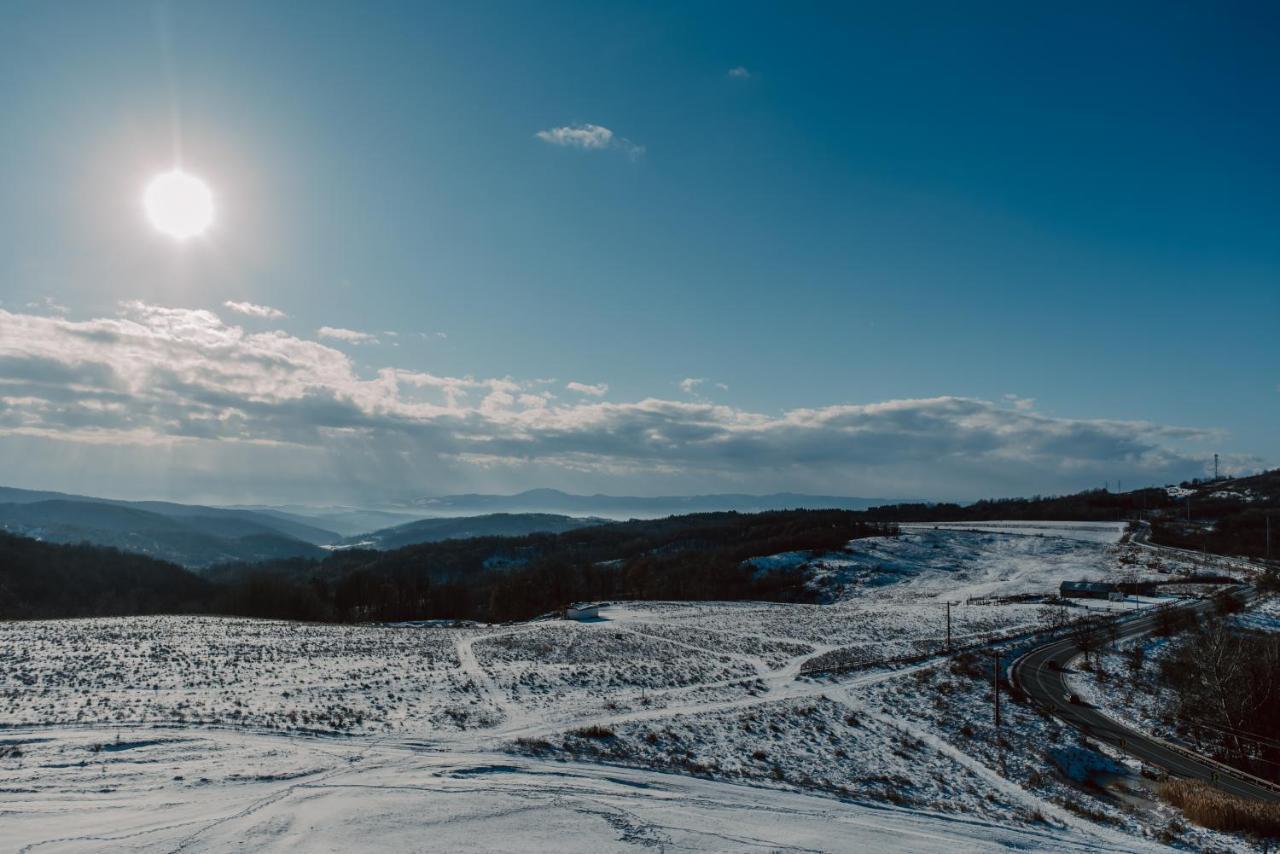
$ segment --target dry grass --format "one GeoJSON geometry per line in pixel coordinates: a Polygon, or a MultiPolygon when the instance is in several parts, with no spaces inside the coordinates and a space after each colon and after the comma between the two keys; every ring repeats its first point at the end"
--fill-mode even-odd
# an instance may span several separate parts
{"type": "Polygon", "coordinates": [[[1185,780],[1172,780],[1161,785],[1159,790],[1160,798],[1182,810],[1189,820],[1211,829],[1230,832],[1242,832],[1265,837],[1280,837],[1280,804],[1248,800],[1224,794],[1201,782],[1185,780]]]}
{"type": "Polygon", "coordinates": [[[610,728],[598,725],[591,725],[586,727],[581,728],[570,731],[569,735],[575,736],[581,738],[588,738],[601,740],[610,739],[615,737],[615,732],[610,728]]]}

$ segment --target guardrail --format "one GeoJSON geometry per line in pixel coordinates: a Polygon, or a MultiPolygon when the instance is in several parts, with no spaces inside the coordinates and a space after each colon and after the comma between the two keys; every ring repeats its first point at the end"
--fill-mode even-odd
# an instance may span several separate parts
{"type": "MultiPolygon", "coordinates": [[[[1148,734],[1141,732],[1107,717],[1113,726],[1211,768],[1214,774],[1222,773],[1275,793],[1280,794],[1280,785],[1253,775],[1247,772],[1196,752],[1185,746],[1148,734]]],[[[1019,677],[1019,672],[1028,657],[1043,648],[1047,644],[1040,644],[1017,658],[1008,666],[1007,675],[1012,685],[1025,696],[1029,696],[1019,677]]],[[[1060,718],[1070,725],[1088,734],[1087,730],[1071,720],[1060,718]]],[[[1168,603],[1158,607],[1165,608],[1173,607],[1177,603],[1168,603]]],[[[1052,715],[1054,707],[1050,706],[1048,710],[1052,715]]],[[[1127,749],[1122,745],[1117,745],[1122,750],[1127,749]]]]}

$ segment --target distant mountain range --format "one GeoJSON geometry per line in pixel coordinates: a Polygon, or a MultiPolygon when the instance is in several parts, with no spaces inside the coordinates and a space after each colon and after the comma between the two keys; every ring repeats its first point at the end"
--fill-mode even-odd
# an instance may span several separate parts
{"type": "Polygon", "coordinates": [[[255,561],[288,557],[319,557],[326,553],[319,545],[337,542],[341,535],[294,518],[266,513],[155,501],[134,502],[0,487],[0,530],[55,543],[90,543],[147,555],[194,568],[232,561],[255,561]]]}
{"type": "Polygon", "coordinates": [[[536,489],[512,495],[466,494],[421,498],[410,501],[409,506],[434,516],[461,515],[502,512],[509,513],[548,513],[610,517],[616,519],[653,517],[715,511],[757,512],[788,509],[834,509],[861,510],[880,505],[903,503],[910,500],[779,493],[760,495],[730,493],[687,496],[646,497],[573,494],[554,489],[536,489]]]}
{"type": "Polygon", "coordinates": [[[276,517],[321,527],[347,537],[391,527],[422,519],[425,514],[419,511],[396,511],[339,506],[326,506],[284,505],[280,506],[260,505],[237,505],[229,508],[271,515],[276,517]]]}
{"type": "Polygon", "coordinates": [[[379,509],[342,507],[262,506],[215,507],[162,501],[128,501],[53,492],[0,487],[0,530],[53,543],[89,543],[147,555],[195,569],[231,562],[255,562],[280,558],[324,556],[329,550],[358,547],[389,550],[419,543],[487,536],[520,536],[541,532],[560,533],[610,520],[659,517],[717,511],[758,512],[768,510],[820,508],[858,510],[893,502],[889,500],[780,493],[762,496],[742,494],[651,497],[577,495],[552,489],[536,489],[514,495],[468,494],[419,499],[399,506],[379,509]]]}
{"type": "Polygon", "coordinates": [[[534,533],[561,533],[610,521],[598,518],[578,518],[553,514],[526,513],[522,514],[497,513],[471,517],[445,517],[420,520],[348,538],[339,548],[356,547],[391,550],[415,544],[455,539],[498,536],[522,536],[534,533]]]}

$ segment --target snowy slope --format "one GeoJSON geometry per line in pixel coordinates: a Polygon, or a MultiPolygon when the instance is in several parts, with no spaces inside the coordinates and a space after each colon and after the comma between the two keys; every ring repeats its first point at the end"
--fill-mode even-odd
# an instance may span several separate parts
{"type": "Polygon", "coordinates": [[[1123,525],[1080,523],[1037,523],[1033,526],[1020,523],[993,523],[992,530],[975,530],[973,526],[905,525],[901,536],[853,540],[844,553],[833,553],[817,561],[819,583],[842,598],[874,598],[889,601],[932,599],[962,600],[972,598],[1056,592],[1062,580],[1102,579],[1119,570],[1109,549],[1123,534],[1123,525]]]}
{"type": "Polygon", "coordinates": [[[1127,845],[1073,828],[1009,828],[990,820],[855,803],[634,769],[541,761],[494,754],[452,755],[363,742],[293,739],[244,733],[51,730],[34,737],[11,733],[3,743],[20,746],[25,762],[0,761],[0,807],[6,811],[2,850],[77,852],[109,850],[138,852],[301,851],[599,852],[636,850],[985,852],[995,850],[1040,851],[1150,851],[1139,840],[1127,845]]]}
{"type": "MultiPolygon", "coordinates": [[[[632,602],[603,607],[599,622],[542,621],[504,626],[465,625],[338,626],[237,619],[169,617],[0,623],[0,809],[5,825],[0,851],[41,841],[35,850],[225,850],[242,841],[261,850],[625,850],[636,846],[675,850],[1146,850],[1168,816],[1136,817],[1063,777],[1054,757],[1094,757],[1069,734],[1022,707],[1011,706],[1008,757],[996,757],[989,728],[989,667],[976,660],[959,668],[937,654],[945,636],[946,600],[1053,590],[1061,577],[1109,577],[1134,570],[1102,535],[1069,536],[1050,524],[1051,534],[914,529],[895,539],[860,540],[822,559],[844,588],[831,606],[745,602],[632,602]],[[818,680],[801,675],[806,660],[834,654],[863,668],[818,680]],[[924,655],[909,666],[885,664],[890,659],[924,655]]],[[[1041,620],[1038,604],[971,604],[951,608],[952,636],[956,641],[1018,633],[1041,620]]],[[[1240,841],[1202,835],[1183,838],[1223,845],[1240,841]]]]}

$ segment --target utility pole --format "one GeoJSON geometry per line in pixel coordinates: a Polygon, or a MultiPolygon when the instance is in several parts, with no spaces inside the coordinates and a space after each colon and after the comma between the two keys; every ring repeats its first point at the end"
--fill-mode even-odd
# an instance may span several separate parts
{"type": "Polygon", "coordinates": [[[1267,512],[1264,516],[1266,524],[1266,534],[1265,553],[1267,561],[1271,560],[1272,555],[1271,546],[1271,514],[1267,512]]]}
{"type": "Polygon", "coordinates": [[[1214,457],[1214,479],[1216,482],[1219,478],[1219,454],[1215,452],[1214,457]]]}
{"type": "Polygon", "coordinates": [[[946,607],[946,649],[949,653],[952,645],[951,640],[951,609],[952,603],[948,601],[945,603],[946,607]]]}
{"type": "Polygon", "coordinates": [[[996,730],[997,744],[999,740],[999,730],[1001,723],[1000,696],[999,685],[999,672],[1000,652],[995,649],[993,661],[993,687],[994,719],[996,730]]]}

